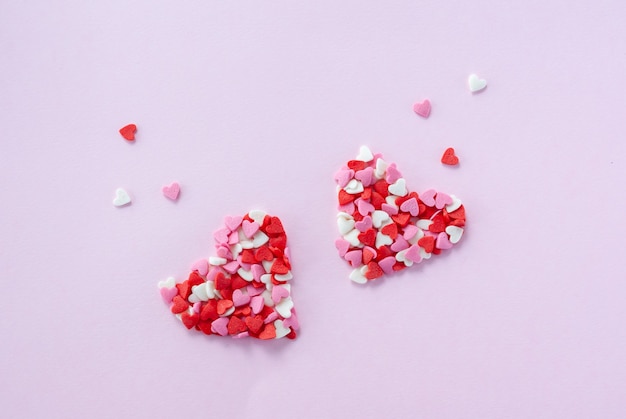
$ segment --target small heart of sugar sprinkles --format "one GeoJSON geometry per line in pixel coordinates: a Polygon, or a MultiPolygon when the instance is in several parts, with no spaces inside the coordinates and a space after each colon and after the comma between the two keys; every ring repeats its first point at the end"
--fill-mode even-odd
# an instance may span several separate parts
{"type": "Polygon", "coordinates": [[[413,111],[418,115],[424,118],[428,118],[430,114],[431,110],[431,105],[430,100],[426,99],[421,102],[416,102],[413,106],[413,111]]]}
{"type": "Polygon", "coordinates": [[[135,133],[137,130],[137,128],[135,124],[130,124],[121,128],[119,131],[123,138],[127,140],[128,141],[134,141],[135,139],[135,133]]]}
{"type": "Polygon", "coordinates": [[[454,148],[449,147],[445,150],[442,156],[441,161],[443,164],[450,165],[456,165],[460,162],[459,161],[458,157],[456,156],[454,148]]]}
{"type": "MultiPolygon", "coordinates": [[[[187,279],[177,284],[172,277],[159,282],[160,295],[187,329],[195,329],[208,335],[227,336],[237,339],[247,337],[262,339],[295,338],[299,325],[291,296],[291,267],[286,235],[282,223],[278,217],[268,215],[255,209],[242,217],[225,217],[224,226],[214,234],[217,256],[195,262],[187,279]]],[[[455,231],[455,236],[461,236],[455,231]]]]}
{"type": "Polygon", "coordinates": [[[131,199],[128,193],[122,188],[118,188],[115,192],[115,197],[113,200],[113,205],[117,207],[120,207],[125,206],[131,203],[131,199]]]}
{"type": "Polygon", "coordinates": [[[471,74],[468,79],[469,90],[473,93],[478,92],[486,88],[487,86],[487,82],[485,79],[481,79],[475,74],[471,74]]]}
{"type": "Polygon", "coordinates": [[[162,192],[164,196],[173,201],[177,200],[180,192],[180,185],[176,182],[174,182],[168,186],[167,185],[162,188],[162,192]]]}
{"type": "Polygon", "coordinates": [[[341,237],[334,242],[340,257],[354,269],[348,277],[357,283],[362,284],[418,264],[455,246],[463,235],[465,223],[465,210],[460,198],[430,189],[420,194],[408,190],[405,180],[394,163],[386,164],[380,154],[374,154],[362,147],[357,158],[348,162],[339,172],[348,173],[347,178],[336,179],[339,203],[337,222],[341,237]],[[371,168],[374,174],[372,179],[358,173],[371,168]],[[359,178],[371,180],[366,187],[359,178]],[[361,156],[374,156],[365,162],[361,156]]]}

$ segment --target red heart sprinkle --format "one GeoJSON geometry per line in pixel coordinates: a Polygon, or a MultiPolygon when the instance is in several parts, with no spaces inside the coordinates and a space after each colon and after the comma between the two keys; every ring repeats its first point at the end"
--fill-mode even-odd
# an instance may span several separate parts
{"type": "Polygon", "coordinates": [[[135,139],[135,133],[137,130],[137,128],[135,124],[129,124],[120,129],[119,131],[123,138],[124,138],[129,141],[134,141],[135,139]]]}
{"type": "Polygon", "coordinates": [[[456,165],[460,162],[458,158],[455,154],[455,149],[450,147],[445,150],[441,160],[442,163],[448,165],[456,165]]]}
{"type": "Polygon", "coordinates": [[[435,238],[432,236],[425,236],[421,238],[420,238],[417,243],[420,247],[424,248],[425,252],[432,253],[434,248],[435,242],[435,238]]]}

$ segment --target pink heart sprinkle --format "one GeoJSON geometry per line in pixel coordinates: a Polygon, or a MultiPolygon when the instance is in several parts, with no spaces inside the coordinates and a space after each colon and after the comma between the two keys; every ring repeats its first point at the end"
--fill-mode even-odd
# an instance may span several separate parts
{"type": "Polygon", "coordinates": [[[430,100],[426,99],[421,102],[417,102],[413,105],[413,109],[416,114],[422,117],[427,118],[428,118],[429,115],[431,111],[431,105],[430,100]]]}
{"type": "Polygon", "coordinates": [[[403,236],[399,235],[398,236],[395,242],[391,245],[391,249],[395,252],[399,252],[409,247],[409,243],[405,240],[403,236]]]}
{"type": "Polygon", "coordinates": [[[162,187],[162,191],[164,196],[172,200],[176,200],[178,198],[180,191],[180,186],[177,182],[173,182],[171,185],[162,187]]]}
{"type": "Polygon", "coordinates": [[[435,199],[435,204],[436,208],[441,209],[446,205],[449,205],[453,203],[453,202],[452,198],[448,195],[442,192],[438,192],[435,199]]]}
{"type": "Polygon", "coordinates": [[[394,264],[395,266],[396,260],[394,256],[389,256],[378,262],[378,263],[381,268],[385,273],[386,274],[391,274],[394,272],[393,269],[394,264]]]}
{"type": "Polygon", "coordinates": [[[208,272],[209,267],[208,262],[206,259],[201,259],[197,261],[191,266],[191,271],[198,271],[198,273],[202,276],[206,276],[208,272]]]}
{"type": "Polygon", "coordinates": [[[202,306],[201,302],[197,302],[193,304],[193,311],[198,314],[200,313],[202,306]]]}
{"type": "Polygon", "coordinates": [[[243,220],[242,225],[242,229],[246,237],[251,238],[258,231],[260,226],[259,225],[256,221],[251,222],[247,220],[243,220]]]}
{"type": "Polygon", "coordinates": [[[261,276],[267,273],[261,264],[255,264],[253,265],[252,265],[250,270],[252,271],[254,280],[258,282],[261,282],[261,276]]]}
{"type": "Polygon", "coordinates": [[[375,207],[371,204],[365,200],[359,199],[357,204],[358,210],[361,215],[365,216],[374,211],[375,207]]]}
{"type": "Polygon", "coordinates": [[[296,315],[295,310],[292,309],[290,317],[283,320],[283,326],[286,327],[290,327],[294,330],[298,330],[299,328],[299,323],[296,315]]]}
{"type": "Polygon", "coordinates": [[[362,250],[352,250],[354,251],[347,252],[344,257],[345,260],[349,261],[352,267],[362,266],[362,250]]]}
{"type": "Polygon", "coordinates": [[[240,263],[239,262],[235,260],[221,266],[226,271],[231,274],[234,274],[239,268],[240,267],[240,263]]]}
{"type": "Polygon", "coordinates": [[[242,332],[236,335],[233,335],[232,338],[235,339],[239,339],[244,338],[249,336],[249,334],[246,330],[245,332],[242,332]]]}
{"type": "Polygon", "coordinates": [[[340,212],[344,212],[349,214],[353,214],[355,210],[355,207],[354,202],[350,202],[344,205],[339,205],[338,207],[338,211],[340,212]]]}
{"type": "Polygon", "coordinates": [[[229,239],[228,235],[230,232],[225,227],[214,232],[214,237],[215,241],[219,244],[227,244],[229,239]]]}
{"type": "Polygon", "coordinates": [[[232,260],[232,254],[229,247],[222,245],[221,245],[217,248],[216,252],[217,256],[228,260],[232,260]]]}
{"type": "Polygon", "coordinates": [[[374,170],[372,167],[368,167],[364,169],[357,172],[356,171],[355,177],[356,179],[361,181],[364,187],[370,186],[372,183],[373,178],[374,174],[374,170]]]}
{"type": "Polygon", "coordinates": [[[416,245],[412,245],[407,251],[405,254],[405,259],[417,263],[421,262],[422,259],[420,253],[419,248],[420,247],[416,245]]]}
{"type": "Polygon", "coordinates": [[[232,296],[232,300],[236,308],[237,307],[250,303],[250,296],[246,294],[243,293],[240,289],[236,289],[233,293],[232,296]]]}
{"type": "Polygon", "coordinates": [[[354,176],[354,171],[350,169],[344,168],[343,168],[336,172],[334,178],[339,186],[339,187],[344,188],[354,176]]]}
{"type": "Polygon", "coordinates": [[[414,197],[405,201],[401,204],[400,209],[405,212],[409,212],[413,216],[417,216],[419,212],[419,207],[416,199],[414,197]]]}
{"type": "Polygon", "coordinates": [[[268,315],[264,321],[265,324],[272,322],[278,318],[278,314],[274,311],[268,315]]]}
{"type": "Polygon", "coordinates": [[[419,229],[416,225],[410,224],[409,224],[405,227],[404,228],[404,232],[403,236],[405,240],[409,240],[413,238],[417,233],[419,229]]]}
{"type": "Polygon", "coordinates": [[[395,215],[399,213],[398,208],[392,205],[385,203],[384,202],[381,206],[381,209],[390,215],[395,215]]]}
{"type": "Polygon", "coordinates": [[[226,216],[224,220],[224,222],[226,226],[231,232],[236,231],[239,226],[241,225],[243,218],[242,216],[226,216]]]}
{"type": "Polygon", "coordinates": [[[218,334],[222,336],[227,336],[228,332],[227,326],[230,319],[226,317],[222,317],[215,320],[211,323],[211,329],[213,332],[218,334]]]}
{"type": "Polygon", "coordinates": [[[386,172],[386,182],[390,184],[392,184],[402,177],[401,173],[398,171],[395,163],[392,163],[387,167],[386,172]]]}
{"type": "Polygon", "coordinates": [[[257,296],[252,297],[250,304],[251,309],[254,314],[257,314],[262,311],[263,308],[265,304],[264,303],[264,299],[261,295],[257,295],[257,296]]]}
{"type": "Polygon", "coordinates": [[[245,288],[247,288],[247,293],[250,297],[254,297],[260,295],[264,290],[264,288],[257,288],[252,285],[249,285],[245,288]]]}
{"type": "Polygon", "coordinates": [[[171,288],[160,288],[160,293],[163,299],[166,303],[170,303],[173,299],[178,293],[178,289],[175,287],[171,288]]]}
{"type": "Polygon", "coordinates": [[[239,235],[237,231],[235,231],[231,233],[228,239],[228,244],[230,245],[235,244],[239,242],[239,235]]]}
{"type": "Polygon", "coordinates": [[[275,285],[272,289],[271,295],[272,299],[275,304],[279,302],[283,298],[285,298],[289,296],[289,291],[285,288],[281,286],[277,285],[275,285]]]}
{"type": "Polygon", "coordinates": [[[369,216],[365,216],[362,220],[355,223],[355,227],[361,232],[364,232],[371,228],[372,228],[372,218],[369,216]]]}
{"type": "Polygon", "coordinates": [[[435,196],[436,192],[434,189],[430,189],[420,194],[420,198],[426,205],[431,207],[435,205],[435,196]]]}
{"type": "Polygon", "coordinates": [[[340,238],[335,241],[335,246],[339,253],[340,257],[344,257],[348,250],[350,246],[350,243],[345,240],[340,238]]]}
{"type": "Polygon", "coordinates": [[[445,232],[441,232],[437,237],[436,242],[435,244],[437,248],[444,250],[449,249],[453,247],[453,245],[449,240],[448,236],[445,232]]]}

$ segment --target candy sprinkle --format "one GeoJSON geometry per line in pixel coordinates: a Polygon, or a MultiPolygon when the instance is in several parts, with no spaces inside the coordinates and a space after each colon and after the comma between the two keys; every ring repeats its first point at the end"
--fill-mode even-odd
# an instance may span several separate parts
{"type": "Polygon", "coordinates": [[[442,154],[441,162],[444,164],[453,166],[458,164],[459,163],[459,159],[458,158],[455,154],[455,149],[450,147],[445,150],[443,156],[442,154]]]}
{"type": "Polygon", "coordinates": [[[208,335],[227,336],[238,338],[250,337],[265,340],[284,338],[295,339],[299,325],[291,296],[291,281],[292,277],[286,236],[281,220],[256,209],[243,216],[226,217],[224,221],[225,226],[214,233],[216,256],[195,262],[187,279],[177,284],[172,277],[159,283],[160,294],[171,310],[187,329],[195,329],[208,335]]]}
{"type": "Polygon", "coordinates": [[[353,269],[349,276],[352,281],[362,284],[407,268],[455,246],[462,239],[465,223],[465,210],[460,198],[430,189],[420,195],[409,190],[404,179],[394,163],[386,163],[380,154],[374,154],[366,147],[361,147],[358,158],[350,161],[335,174],[339,203],[337,221],[340,237],[334,242],[339,254],[353,269]]]}
{"type": "Polygon", "coordinates": [[[123,138],[127,140],[128,141],[134,141],[135,139],[135,133],[137,130],[137,128],[135,124],[129,124],[120,129],[119,131],[123,138]]]}

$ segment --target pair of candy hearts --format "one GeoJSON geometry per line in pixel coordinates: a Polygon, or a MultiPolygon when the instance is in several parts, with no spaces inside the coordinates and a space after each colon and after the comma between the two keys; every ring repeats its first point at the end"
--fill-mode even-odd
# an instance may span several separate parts
{"type": "MultiPolygon", "coordinates": [[[[225,217],[223,228],[215,232],[216,255],[195,263],[188,278],[177,285],[173,277],[159,283],[161,295],[177,318],[189,329],[196,329],[208,335],[230,336],[234,338],[251,337],[262,339],[295,338],[299,325],[291,295],[291,267],[286,235],[280,218],[255,210],[241,217],[225,217]]],[[[338,186],[339,212],[338,225],[341,236],[335,243],[339,253],[354,269],[350,276],[354,282],[363,283],[411,266],[451,248],[461,239],[465,222],[465,212],[461,201],[454,196],[430,190],[419,195],[406,189],[406,182],[394,164],[387,164],[380,155],[375,155],[366,147],[362,147],[357,158],[348,162],[335,176],[338,186]]]]}

